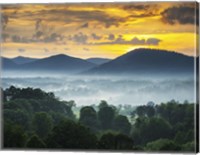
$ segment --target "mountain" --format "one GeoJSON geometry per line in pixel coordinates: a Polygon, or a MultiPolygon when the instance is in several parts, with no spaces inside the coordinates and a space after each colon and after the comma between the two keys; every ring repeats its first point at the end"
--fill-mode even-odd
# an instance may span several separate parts
{"type": "Polygon", "coordinates": [[[73,57],[68,56],[63,54],[58,54],[60,55],[56,55],[41,59],[37,60],[36,61],[25,64],[20,65],[19,69],[22,70],[40,71],[47,71],[54,72],[52,71],[59,72],[72,72],[74,73],[90,69],[96,65],[85,60],[73,57]]]}
{"type": "Polygon", "coordinates": [[[31,58],[20,56],[10,59],[15,63],[18,64],[23,64],[33,62],[39,59],[34,58],[31,58]]]}
{"type": "Polygon", "coordinates": [[[7,70],[16,69],[18,65],[8,58],[2,57],[1,58],[1,66],[3,70],[7,70]]]}
{"type": "Polygon", "coordinates": [[[181,54],[174,52],[163,50],[159,50],[151,49],[139,48],[141,49],[136,49],[125,54],[109,62],[93,68],[85,72],[87,74],[120,74],[124,73],[131,74],[146,74],[159,73],[163,74],[168,73],[193,73],[194,65],[194,58],[192,57],[181,54]]]}
{"type": "Polygon", "coordinates": [[[90,58],[85,60],[88,60],[86,61],[93,63],[97,65],[100,65],[108,62],[112,59],[102,58],[90,58]]]}

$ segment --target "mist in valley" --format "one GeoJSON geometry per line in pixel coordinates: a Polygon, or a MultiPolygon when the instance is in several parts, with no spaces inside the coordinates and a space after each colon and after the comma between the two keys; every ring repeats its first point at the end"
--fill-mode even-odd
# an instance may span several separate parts
{"type": "Polygon", "coordinates": [[[61,100],[74,100],[77,106],[99,104],[101,100],[106,100],[110,104],[114,105],[125,104],[129,104],[133,106],[147,104],[150,100],[157,104],[159,104],[162,102],[167,102],[173,99],[180,102],[184,102],[186,99],[190,102],[194,102],[194,87],[195,89],[194,81],[194,77],[190,76],[169,76],[137,75],[138,76],[131,75],[95,76],[96,75],[89,76],[77,74],[78,75],[52,74],[43,74],[36,72],[19,72],[4,72],[2,76],[2,85],[4,89],[8,88],[12,85],[16,87],[23,88],[30,87],[35,88],[39,88],[45,91],[52,92],[61,100]]]}

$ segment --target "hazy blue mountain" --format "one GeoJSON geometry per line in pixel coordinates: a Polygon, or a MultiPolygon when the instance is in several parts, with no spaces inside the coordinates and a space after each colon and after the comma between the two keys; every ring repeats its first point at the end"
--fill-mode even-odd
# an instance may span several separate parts
{"type": "Polygon", "coordinates": [[[90,58],[85,60],[87,60],[87,61],[95,64],[100,65],[108,62],[112,59],[102,58],[90,58]]]}
{"type": "Polygon", "coordinates": [[[20,56],[10,59],[17,64],[23,64],[33,62],[39,59],[26,57],[20,56]]]}
{"type": "Polygon", "coordinates": [[[196,59],[196,70],[197,76],[196,74],[198,80],[199,78],[199,55],[196,59]]]}
{"type": "Polygon", "coordinates": [[[7,70],[10,69],[8,70],[15,69],[19,66],[18,65],[8,58],[2,57],[1,58],[1,65],[3,66],[1,66],[3,70],[7,70]]]}
{"type": "Polygon", "coordinates": [[[85,60],[69,56],[62,54],[58,54],[60,55],[56,55],[41,59],[26,64],[20,65],[20,69],[23,70],[41,71],[55,71],[69,72],[77,72],[86,70],[90,69],[96,65],[85,60]]]}
{"type": "Polygon", "coordinates": [[[125,54],[109,62],[93,68],[90,70],[85,72],[85,73],[94,74],[113,74],[118,73],[116,74],[123,73],[132,74],[145,73],[143,74],[150,73],[159,73],[163,74],[168,73],[193,73],[194,65],[194,58],[192,57],[181,54],[174,52],[162,50],[148,49],[143,48],[139,49],[136,49],[125,54]]]}

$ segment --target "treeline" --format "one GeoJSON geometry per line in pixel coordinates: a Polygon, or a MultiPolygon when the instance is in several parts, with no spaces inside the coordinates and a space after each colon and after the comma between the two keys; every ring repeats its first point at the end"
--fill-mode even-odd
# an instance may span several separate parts
{"type": "Polygon", "coordinates": [[[101,101],[97,107],[91,106],[85,106],[80,109],[79,117],[75,116],[73,109],[76,104],[72,101],[61,101],[55,97],[53,93],[46,93],[40,89],[26,88],[22,88],[22,89],[12,86],[9,88],[1,91],[3,98],[3,148],[30,149],[89,149],[94,150],[98,149],[107,150],[121,150],[144,151],[184,151],[195,152],[194,132],[194,103],[187,103],[181,104],[174,101],[157,105],[151,104],[134,107],[129,106],[130,114],[126,115],[122,115],[120,112],[121,108],[109,104],[105,101],[101,101]]]}

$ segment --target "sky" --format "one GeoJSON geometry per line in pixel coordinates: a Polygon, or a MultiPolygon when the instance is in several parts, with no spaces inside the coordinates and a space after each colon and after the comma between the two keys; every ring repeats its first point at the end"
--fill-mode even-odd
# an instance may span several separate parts
{"type": "Polygon", "coordinates": [[[58,54],[64,54],[85,59],[93,57],[109,58],[113,59],[130,51],[137,48],[153,48],[179,52],[191,56],[195,56],[196,52],[196,38],[198,38],[196,29],[199,24],[198,18],[196,14],[198,10],[195,2],[140,2],[125,3],[106,3],[52,4],[18,4],[2,5],[0,10],[1,14],[2,38],[2,46],[1,55],[10,58],[18,56],[22,56],[40,58],[58,54]]]}

